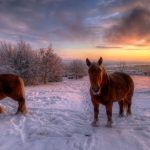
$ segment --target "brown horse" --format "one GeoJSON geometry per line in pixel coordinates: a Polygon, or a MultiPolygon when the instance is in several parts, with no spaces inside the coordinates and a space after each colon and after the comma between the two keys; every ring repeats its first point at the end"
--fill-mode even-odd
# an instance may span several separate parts
{"type": "Polygon", "coordinates": [[[105,105],[106,109],[107,117],[108,121],[106,126],[111,127],[112,123],[112,108],[113,102],[118,101],[120,110],[119,111],[119,115],[122,116],[124,115],[124,108],[127,108],[127,115],[130,115],[131,113],[131,106],[132,98],[134,90],[134,83],[131,77],[128,75],[124,73],[118,72],[108,75],[105,69],[102,65],[102,58],[99,59],[97,63],[93,62],[92,64],[88,58],[86,59],[86,63],[89,68],[88,70],[90,82],[91,83],[90,92],[91,98],[94,108],[94,120],[92,123],[93,126],[97,126],[99,110],[99,105],[100,103],[104,105],[105,105]]]}
{"type": "MultiPolygon", "coordinates": [[[[0,77],[0,100],[1,100],[6,97],[9,97],[18,102],[19,106],[18,107],[17,113],[19,113],[19,112],[23,114],[26,114],[27,111],[25,102],[24,89],[24,84],[23,79],[18,76],[10,74],[1,74],[0,77]]],[[[3,110],[1,106],[0,108],[0,112],[3,112],[3,110]]]]}

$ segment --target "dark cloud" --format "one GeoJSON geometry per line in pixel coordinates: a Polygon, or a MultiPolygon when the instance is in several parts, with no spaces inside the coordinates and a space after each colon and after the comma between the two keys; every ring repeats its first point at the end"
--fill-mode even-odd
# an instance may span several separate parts
{"type": "Polygon", "coordinates": [[[98,6],[97,9],[97,11],[101,12],[99,13],[107,14],[111,14],[115,12],[123,13],[121,14],[124,15],[127,11],[131,10],[136,7],[140,7],[149,8],[150,6],[149,0],[104,0],[106,1],[101,1],[98,6]]]}
{"type": "Polygon", "coordinates": [[[132,10],[131,10],[125,14],[123,18],[119,21],[118,20],[118,24],[113,26],[105,32],[105,36],[104,37],[106,42],[108,42],[116,44],[128,44],[145,45],[150,44],[150,12],[149,10],[142,7],[137,7],[132,10]]]}
{"type": "Polygon", "coordinates": [[[100,46],[96,46],[96,48],[101,49],[119,49],[123,47],[121,46],[111,46],[99,45],[100,46]]]}

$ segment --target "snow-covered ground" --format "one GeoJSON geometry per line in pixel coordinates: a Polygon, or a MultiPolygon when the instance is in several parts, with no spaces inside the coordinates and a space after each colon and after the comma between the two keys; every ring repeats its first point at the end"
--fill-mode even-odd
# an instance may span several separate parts
{"type": "Polygon", "coordinates": [[[89,83],[87,77],[78,81],[71,80],[58,83],[50,83],[50,85],[37,86],[31,87],[26,87],[26,98],[28,110],[29,112],[27,116],[18,115],[14,115],[17,108],[17,103],[8,98],[0,102],[7,112],[4,114],[0,114],[0,150],[29,150],[27,149],[36,150],[149,150],[150,148],[150,77],[133,76],[135,83],[135,91],[132,108],[133,115],[129,117],[119,118],[118,115],[118,105],[114,103],[113,112],[113,119],[114,123],[112,128],[105,128],[106,121],[105,106],[100,106],[100,126],[95,128],[90,125],[93,118],[93,111],[90,99],[89,90],[89,83]]]}

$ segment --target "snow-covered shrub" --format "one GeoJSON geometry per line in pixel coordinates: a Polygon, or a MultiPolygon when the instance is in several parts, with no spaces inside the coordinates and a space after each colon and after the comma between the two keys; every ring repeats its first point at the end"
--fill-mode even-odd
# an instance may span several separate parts
{"type": "Polygon", "coordinates": [[[0,73],[12,73],[20,75],[24,80],[26,85],[27,84],[29,85],[34,84],[38,84],[45,83],[45,84],[49,81],[59,81],[62,79],[63,73],[63,66],[60,57],[56,55],[51,47],[46,48],[48,49],[33,50],[29,44],[23,41],[19,41],[17,44],[13,45],[9,43],[4,42],[0,42],[0,73]]]}

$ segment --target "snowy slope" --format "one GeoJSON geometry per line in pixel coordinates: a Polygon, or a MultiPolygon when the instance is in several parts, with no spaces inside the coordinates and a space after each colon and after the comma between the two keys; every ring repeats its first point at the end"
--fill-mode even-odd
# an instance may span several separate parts
{"type": "Polygon", "coordinates": [[[8,111],[4,114],[0,114],[0,150],[26,150],[30,149],[35,150],[101,150],[149,150],[150,146],[150,78],[146,77],[134,76],[135,86],[136,86],[132,108],[133,113],[132,117],[118,118],[118,106],[116,102],[113,108],[113,119],[114,123],[112,128],[105,128],[106,121],[105,106],[100,106],[100,126],[96,128],[92,127],[90,124],[93,118],[93,111],[89,94],[89,83],[87,77],[78,81],[71,80],[58,83],[50,83],[50,85],[37,86],[33,87],[26,87],[26,99],[29,112],[27,116],[15,115],[14,114],[17,108],[17,103],[9,99],[1,101],[2,106],[8,111]]]}

